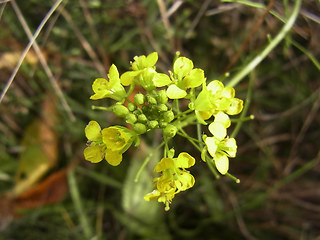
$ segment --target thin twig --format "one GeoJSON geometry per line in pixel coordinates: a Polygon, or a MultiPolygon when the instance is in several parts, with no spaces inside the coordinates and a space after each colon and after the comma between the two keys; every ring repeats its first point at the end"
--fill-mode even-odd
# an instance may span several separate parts
{"type": "Polygon", "coordinates": [[[172,37],[170,24],[167,13],[165,4],[163,0],[157,0],[157,1],[159,8],[161,16],[162,21],[165,27],[167,34],[166,34],[169,40],[172,47],[174,48],[174,41],[172,37]]]}
{"type": "Polygon", "coordinates": [[[295,3],[294,8],[288,20],[275,38],[271,40],[269,44],[266,46],[264,50],[253,59],[252,59],[250,63],[245,66],[242,70],[237,73],[227,85],[228,86],[233,87],[252,71],[274,48],[281,42],[293,26],[296,20],[299,13],[300,7],[302,0],[296,0],[295,3]]]}
{"type": "MultiPolygon", "coordinates": [[[[12,83],[23,61],[31,47],[35,42],[36,37],[37,38],[45,24],[53,13],[55,11],[62,1],[63,0],[57,0],[55,4],[54,4],[41,22],[33,36],[31,38],[28,44],[20,57],[20,58],[7,83],[1,94],[0,99],[0,104],[3,99],[5,95],[12,83]]],[[[13,1],[11,2],[12,6],[16,6],[15,2],[13,1]]]]}
{"type": "Polygon", "coordinates": [[[272,7],[273,7],[275,0],[270,0],[270,1],[263,13],[255,23],[248,34],[247,35],[245,39],[242,43],[240,47],[237,51],[235,55],[234,55],[229,63],[223,72],[227,72],[238,60],[243,52],[245,51],[247,46],[248,46],[250,41],[257,31],[258,31],[264,20],[267,15],[272,7]]]}
{"type": "Polygon", "coordinates": [[[191,37],[193,31],[198,24],[202,16],[203,16],[212,0],[206,0],[202,5],[198,13],[192,23],[186,34],[186,36],[185,36],[187,39],[191,37]]]}
{"type": "Polygon", "coordinates": [[[106,77],[106,71],[104,65],[100,62],[98,57],[94,50],[93,49],[90,44],[87,40],[83,35],[79,29],[74,22],[72,18],[68,12],[64,9],[63,8],[59,8],[58,11],[60,11],[62,15],[70,25],[81,44],[84,49],[95,64],[96,69],[97,69],[102,76],[106,77]]]}
{"type": "Polygon", "coordinates": [[[7,2],[8,1],[1,2],[0,0],[0,21],[2,16],[2,15],[7,2]]]}
{"type": "Polygon", "coordinates": [[[105,66],[111,66],[109,58],[104,53],[105,51],[99,39],[99,35],[95,27],[94,21],[86,4],[85,0],[78,0],[83,12],[85,18],[87,23],[88,23],[89,29],[95,44],[99,54],[102,59],[105,66]]]}
{"type": "MultiPolygon", "coordinates": [[[[32,45],[39,60],[44,70],[48,77],[51,84],[56,92],[56,93],[60,100],[62,105],[66,111],[71,121],[75,121],[75,117],[72,112],[70,107],[67,102],[61,89],[58,84],[57,80],[54,76],[48,65],[44,56],[39,46],[36,41],[33,37],[29,27],[26,22],[18,6],[15,1],[16,0],[12,0],[11,4],[21,24],[29,39],[33,44],[32,45]]],[[[49,11],[47,15],[50,13],[50,16],[45,16],[49,18],[53,12],[59,5],[62,1],[63,0],[60,0],[56,2],[56,6],[51,13],[49,11]]]]}

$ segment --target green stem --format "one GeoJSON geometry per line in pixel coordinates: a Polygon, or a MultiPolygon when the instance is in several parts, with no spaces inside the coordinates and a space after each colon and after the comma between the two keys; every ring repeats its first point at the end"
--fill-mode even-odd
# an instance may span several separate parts
{"type": "MultiPolygon", "coordinates": [[[[189,142],[196,148],[201,152],[202,152],[202,150],[201,146],[199,146],[201,143],[201,141],[199,141],[199,145],[194,142],[198,141],[198,140],[191,137],[181,128],[180,130],[179,128],[178,134],[188,139],[189,142]]],[[[220,176],[217,172],[214,166],[213,167],[213,162],[211,160],[207,160],[206,162],[210,170],[217,179],[221,177],[220,176]]],[[[208,158],[209,159],[210,157],[206,154],[206,158],[208,158]]]]}
{"type": "Polygon", "coordinates": [[[108,111],[112,111],[112,107],[108,107],[96,106],[92,105],[92,110],[99,110],[108,111]]]}
{"type": "Polygon", "coordinates": [[[288,20],[278,34],[266,47],[262,52],[255,57],[252,61],[233,77],[231,81],[226,85],[232,87],[233,87],[239,83],[242,79],[256,67],[270,52],[281,42],[292,27],[298,15],[301,3],[302,0],[296,0],[295,3],[294,8],[288,20]]]}
{"type": "Polygon", "coordinates": [[[154,153],[158,151],[165,143],[164,141],[156,147],[153,151],[149,153],[147,157],[145,159],[138,171],[135,177],[134,181],[137,182],[139,181],[139,178],[142,172],[150,160],[154,153]]]}
{"type": "Polygon", "coordinates": [[[220,176],[217,172],[216,170],[213,162],[212,159],[210,159],[206,161],[207,164],[209,168],[212,173],[216,178],[217,179],[221,178],[220,177],[220,176]]]}

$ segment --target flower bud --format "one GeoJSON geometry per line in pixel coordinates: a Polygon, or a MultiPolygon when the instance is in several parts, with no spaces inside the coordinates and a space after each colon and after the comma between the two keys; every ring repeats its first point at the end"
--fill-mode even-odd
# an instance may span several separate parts
{"type": "Polygon", "coordinates": [[[162,112],[166,112],[168,109],[168,108],[165,104],[162,104],[158,105],[158,111],[162,112]]]}
{"type": "Polygon", "coordinates": [[[154,120],[150,121],[149,120],[147,124],[150,129],[154,129],[158,127],[159,125],[158,121],[154,120]]]}
{"type": "Polygon", "coordinates": [[[117,104],[113,106],[112,110],[115,115],[119,117],[126,117],[127,115],[128,113],[129,115],[129,110],[124,106],[120,104],[117,104]]]}
{"type": "Polygon", "coordinates": [[[147,118],[144,114],[140,114],[139,116],[138,114],[138,121],[142,123],[148,122],[147,121],[148,119],[147,118]]]}
{"type": "Polygon", "coordinates": [[[160,120],[159,124],[160,128],[165,128],[168,124],[166,121],[162,120],[160,120]]]}
{"type": "Polygon", "coordinates": [[[147,95],[147,101],[152,105],[158,104],[157,103],[157,102],[156,98],[152,97],[154,96],[147,95]]]}
{"type": "Polygon", "coordinates": [[[141,134],[145,133],[147,131],[147,127],[143,124],[141,123],[137,123],[133,125],[132,126],[133,130],[138,134],[140,135],[141,134]]]}
{"type": "Polygon", "coordinates": [[[134,102],[138,105],[143,105],[145,102],[145,96],[143,94],[139,93],[135,95],[134,98],[134,102]]]}
{"type": "Polygon", "coordinates": [[[167,122],[167,123],[171,122],[174,118],[174,114],[171,110],[166,112],[163,114],[163,120],[167,122]]]}
{"type": "Polygon", "coordinates": [[[136,105],[134,103],[130,102],[129,102],[127,106],[130,112],[132,112],[136,109],[136,105]]]}
{"type": "Polygon", "coordinates": [[[174,125],[170,124],[169,124],[164,128],[163,133],[164,137],[168,138],[172,138],[176,135],[177,131],[177,129],[174,125]]]}
{"type": "Polygon", "coordinates": [[[136,115],[131,113],[132,114],[128,114],[126,117],[126,122],[130,124],[133,124],[137,122],[137,118],[136,115]]]}
{"type": "Polygon", "coordinates": [[[161,90],[157,92],[159,93],[158,94],[157,99],[159,103],[166,104],[168,100],[168,98],[165,90],[161,90]]]}

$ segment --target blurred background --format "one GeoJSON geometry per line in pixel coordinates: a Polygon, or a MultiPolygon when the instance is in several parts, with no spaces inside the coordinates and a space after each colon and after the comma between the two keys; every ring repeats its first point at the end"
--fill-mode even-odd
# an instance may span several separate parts
{"type": "MultiPolygon", "coordinates": [[[[93,164],[85,161],[82,153],[86,142],[84,129],[89,120],[96,120],[103,127],[124,123],[110,113],[91,110],[92,104],[105,106],[111,103],[107,100],[97,101],[88,100],[92,92],[91,85],[95,78],[104,77],[113,62],[121,73],[127,71],[134,56],[148,54],[155,51],[159,53],[158,70],[165,73],[170,69],[176,51],[193,60],[195,66],[204,69],[208,81],[218,79],[226,83],[252,60],[274,38],[290,15],[295,1],[287,0],[250,1],[186,0],[117,0],[20,1],[0,0],[0,84],[3,97],[0,108],[0,239],[74,239],[316,239],[320,239],[320,168],[319,164],[320,134],[320,65],[318,60],[320,53],[320,3],[315,0],[303,0],[296,23],[283,41],[268,55],[266,59],[236,86],[236,97],[243,99],[248,106],[247,115],[254,115],[255,119],[243,123],[237,135],[238,152],[236,158],[230,160],[230,172],[242,181],[238,185],[227,177],[215,178],[192,145],[177,137],[174,143],[177,152],[186,151],[197,158],[197,164],[190,169],[197,181],[193,188],[176,196],[169,212],[165,212],[162,204],[144,201],[143,196],[152,190],[153,167],[162,154],[154,154],[148,167],[142,173],[139,182],[134,182],[135,175],[144,160],[154,146],[161,141],[161,135],[147,134],[138,148],[131,147],[120,166],[113,167],[104,162],[93,164]],[[10,80],[30,39],[46,16],[47,21],[23,61],[10,85],[10,80]],[[4,89],[8,83],[9,89],[4,95],[4,89]],[[52,6],[55,11],[49,16],[52,6]]],[[[192,127],[185,130],[191,133],[196,130],[192,127]]]]}

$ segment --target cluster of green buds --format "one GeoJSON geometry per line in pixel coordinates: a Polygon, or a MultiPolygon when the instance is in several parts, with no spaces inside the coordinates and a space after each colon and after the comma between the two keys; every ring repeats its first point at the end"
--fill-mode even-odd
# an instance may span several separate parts
{"type": "Polygon", "coordinates": [[[177,193],[193,187],[195,180],[191,173],[185,169],[194,165],[196,161],[189,153],[183,152],[174,157],[175,151],[170,140],[178,134],[184,137],[194,145],[196,149],[200,151],[202,160],[213,166],[223,175],[233,176],[228,173],[230,157],[235,157],[237,149],[236,140],[227,136],[227,128],[232,124],[229,115],[235,115],[241,112],[243,107],[243,101],[235,97],[235,90],[230,87],[224,87],[221,81],[215,80],[207,83],[203,69],[194,68],[193,62],[185,57],[180,57],[178,52],[174,60],[172,70],[166,74],[157,72],[155,65],[158,59],[158,55],[155,51],[147,56],[136,56],[131,64],[131,69],[120,76],[116,66],[112,65],[109,70],[108,79],[99,78],[94,81],[92,87],[94,94],[90,98],[94,100],[110,98],[116,101],[113,105],[106,107],[92,107],[94,108],[113,112],[117,116],[123,119],[126,126],[112,126],[102,129],[98,123],[91,120],[84,130],[88,141],[84,153],[85,159],[95,164],[105,159],[111,166],[118,166],[122,160],[122,154],[133,144],[137,147],[140,143],[140,136],[156,129],[161,129],[163,134],[163,140],[159,147],[163,147],[163,157],[154,167],[155,172],[161,175],[154,179],[154,190],[144,196],[145,201],[157,200],[165,204],[165,210],[169,210],[169,205],[177,193]],[[197,139],[189,135],[182,129],[191,124],[196,124],[200,127],[208,125],[208,129],[212,136],[208,136],[198,131],[197,139]],[[188,108],[181,111],[179,101],[188,101],[188,108]]]}

